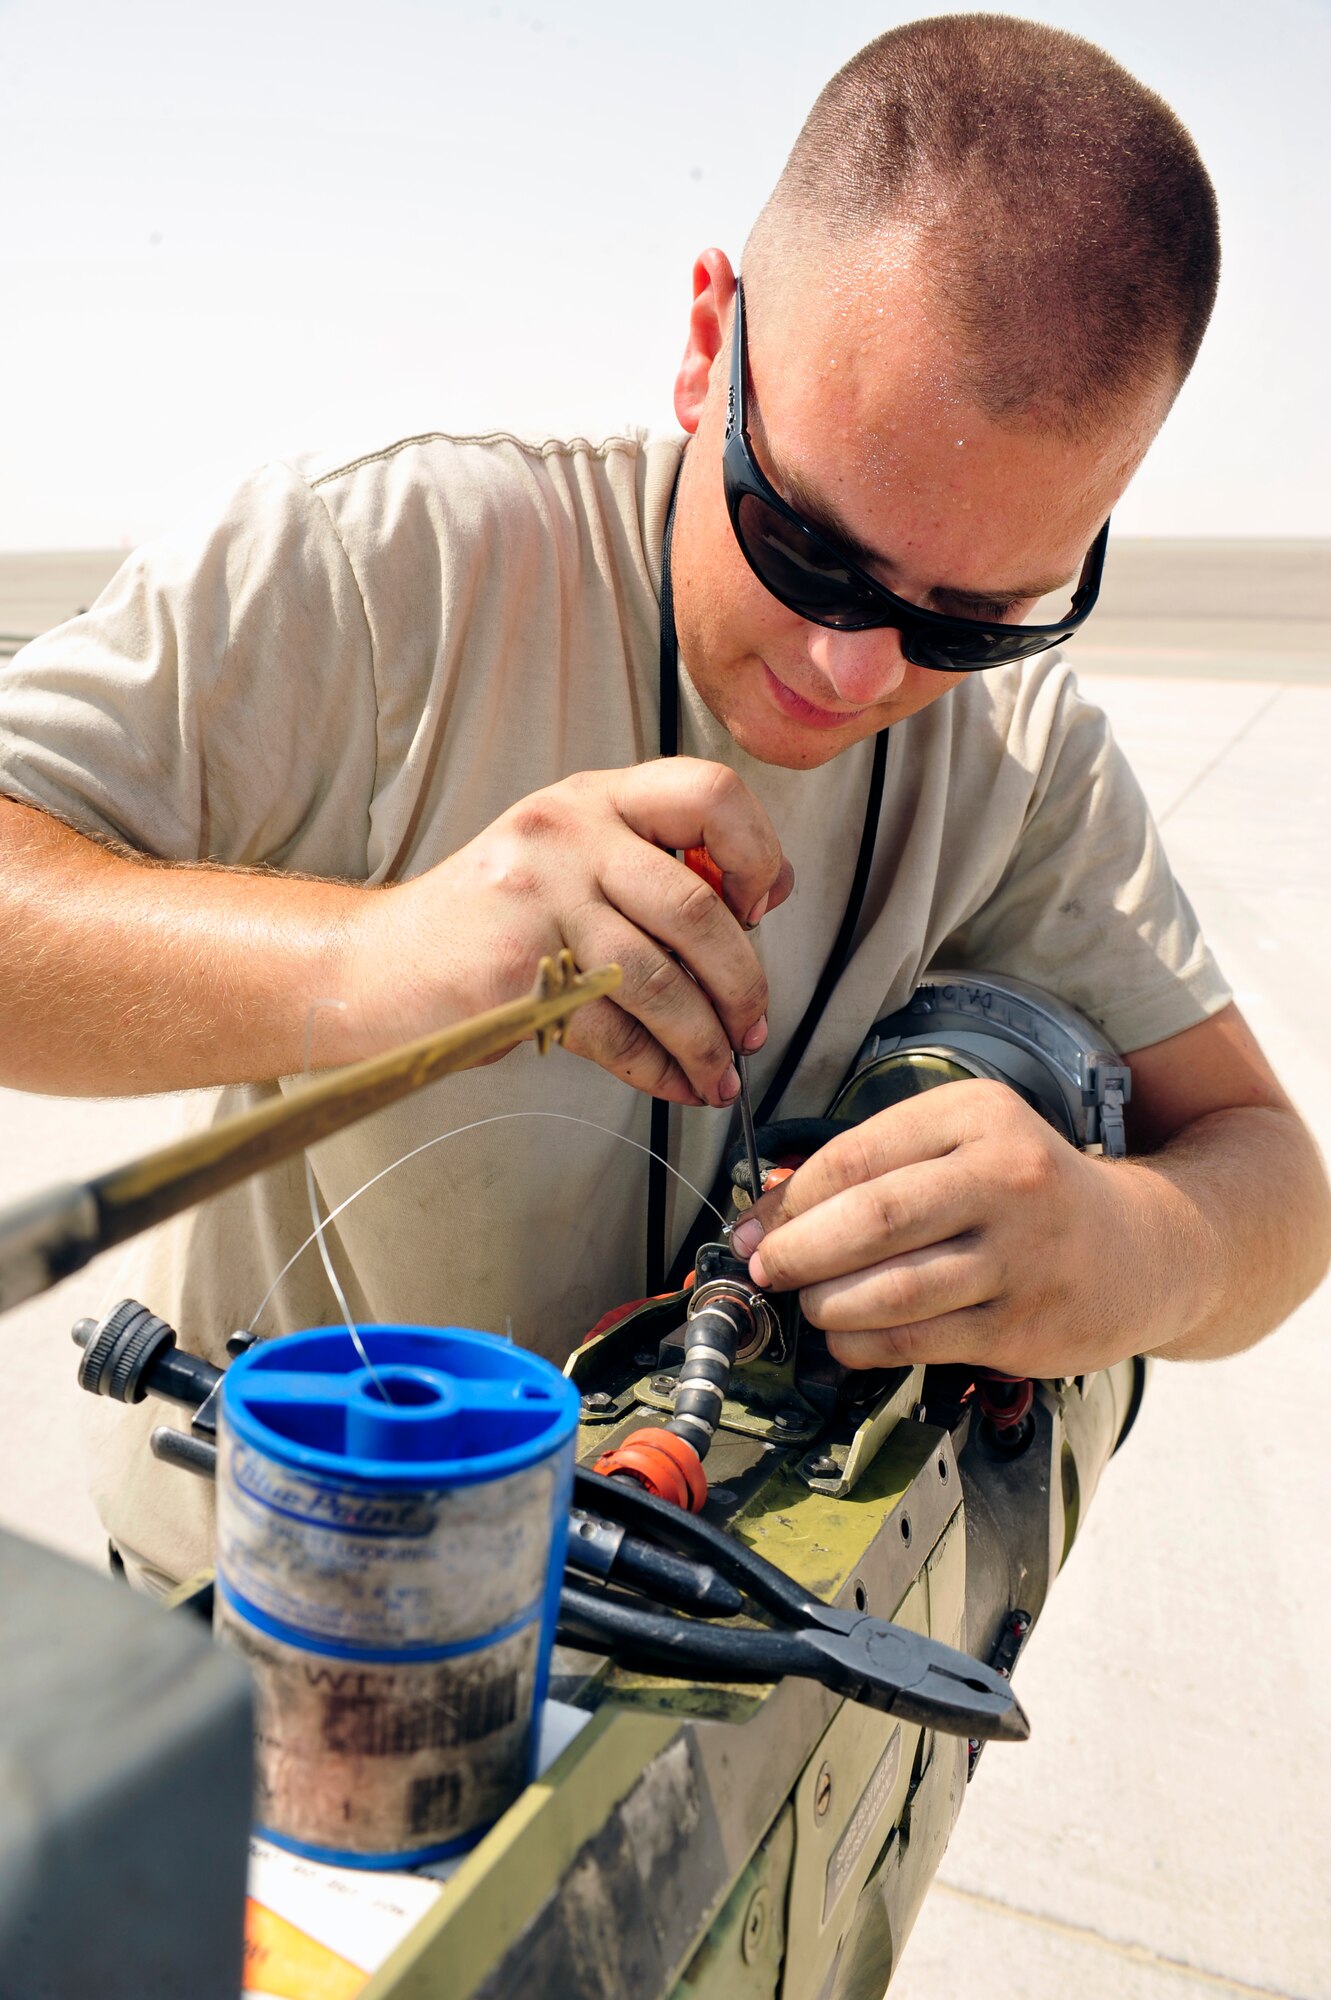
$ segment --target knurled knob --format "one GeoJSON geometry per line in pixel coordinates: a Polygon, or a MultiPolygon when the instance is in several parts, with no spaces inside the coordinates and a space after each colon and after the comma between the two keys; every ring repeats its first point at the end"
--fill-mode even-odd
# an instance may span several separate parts
{"type": "Polygon", "coordinates": [[[79,1368],[79,1384],[88,1391],[127,1403],[142,1401],[146,1393],[139,1384],[147,1363],[162,1347],[175,1344],[176,1336],[172,1327],[134,1299],[121,1300],[103,1320],[86,1347],[79,1368]]]}

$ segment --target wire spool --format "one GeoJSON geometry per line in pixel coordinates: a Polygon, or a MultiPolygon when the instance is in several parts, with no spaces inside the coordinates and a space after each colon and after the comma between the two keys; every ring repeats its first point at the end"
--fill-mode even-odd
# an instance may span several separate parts
{"type": "Polygon", "coordinates": [[[256,1819],[279,1844],[335,1864],[401,1868],[441,1858],[473,1844],[531,1777],[565,1553],[579,1395],[547,1361],[490,1336],[454,1328],[361,1327],[373,1369],[366,1368],[341,1329],[301,1332],[244,1353],[224,1376],[219,1427],[216,1624],[219,1635],[250,1662],[258,1695],[256,1819]]]}

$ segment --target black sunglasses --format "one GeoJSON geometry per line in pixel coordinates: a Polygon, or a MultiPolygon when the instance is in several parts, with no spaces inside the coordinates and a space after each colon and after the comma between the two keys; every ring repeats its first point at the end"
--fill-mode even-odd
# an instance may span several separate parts
{"type": "Polygon", "coordinates": [[[737,282],[723,470],[726,503],[736,538],[749,566],[767,590],[802,619],[846,632],[889,626],[900,632],[902,652],[911,663],[936,670],[973,671],[1033,656],[1069,638],[1089,616],[1098,595],[1109,531],[1108,519],[1088,551],[1068,614],[1056,624],[1026,625],[994,623],[932,612],[894,594],[865,572],[839,544],[813,525],[777,494],[754,458],[747,426],[746,381],[748,370],[742,285],[737,282]]]}

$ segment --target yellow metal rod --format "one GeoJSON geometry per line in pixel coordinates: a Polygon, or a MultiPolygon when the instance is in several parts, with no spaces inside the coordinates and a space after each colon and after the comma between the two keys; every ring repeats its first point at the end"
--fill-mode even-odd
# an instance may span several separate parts
{"type": "Polygon", "coordinates": [[[616,990],[622,977],[617,965],[578,974],[569,951],[543,961],[533,993],[393,1050],[310,1081],[269,1102],[139,1158],[81,1185],[54,1189],[0,1214],[0,1309],[33,1295],[106,1249],[292,1155],[450,1073],[474,1065],[533,1035],[541,1052],[561,1038],[568,1019],[577,1009],[616,990]]]}
{"type": "Polygon", "coordinates": [[[620,982],[620,968],[612,966],[581,976],[566,953],[564,966],[545,960],[533,994],[309,1082],[277,1099],[153,1152],[90,1182],[103,1215],[105,1245],[115,1243],[296,1153],[447,1074],[473,1065],[534,1034],[542,1045],[561,1037],[568,1018],[577,1008],[614,990],[620,982]]]}

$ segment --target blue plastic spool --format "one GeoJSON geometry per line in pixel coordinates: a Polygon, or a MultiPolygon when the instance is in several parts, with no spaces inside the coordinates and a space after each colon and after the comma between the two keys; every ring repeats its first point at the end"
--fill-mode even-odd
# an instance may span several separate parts
{"type": "MultiPolygon", "coordinates": [[[[447,1838],[411,1841],[409,1811],[396,1844],[345,1844],[319,1818],[321,1791],[342,1767],[362,1774],[342,1810],[352,1816],[390,1767],[373,1755],[390,1724],[375,1719],[374,1686],[394,1689],[393,1741],[447,1735],[450,1700],[471,1715],[499,1712],[512,1731],[525,1724],[520,1785],[532,1776],[564,1564],[579,1396],[549,1362],[488,1335],[461,1329],[385,1325],[359,1329],[375,1373],[366,1369],[344,1328],[307,1331],[253,1348],[230,1367],[223,1384],[218,1493],[218,1626],[251,1659],[260,1689],[260,1793],[288,1804],[260,1830],[289,1848],[336,1864],[401,1868],[444,1857],[472,1845],[507,1802],[477,1780],[490,1809],[447,1838]],[[497,1708],[486,1663],[522,1655],[521,1686],[533,1693],[516,1718],[497,1708]],[[312,1687],[360,1689],[359,1695],[320,1693],[322,1712],[300,1710],[312,1687]],[[438,1695],[450,1675],[459,1677],[460,1694],[438,1695]],[[504,1612],[480,1629],[488,1603],[504,1612]]],[[[474,1773],[445,1750],[439,1770],[411,1782],[467,1794],[474,1773]]]]}

